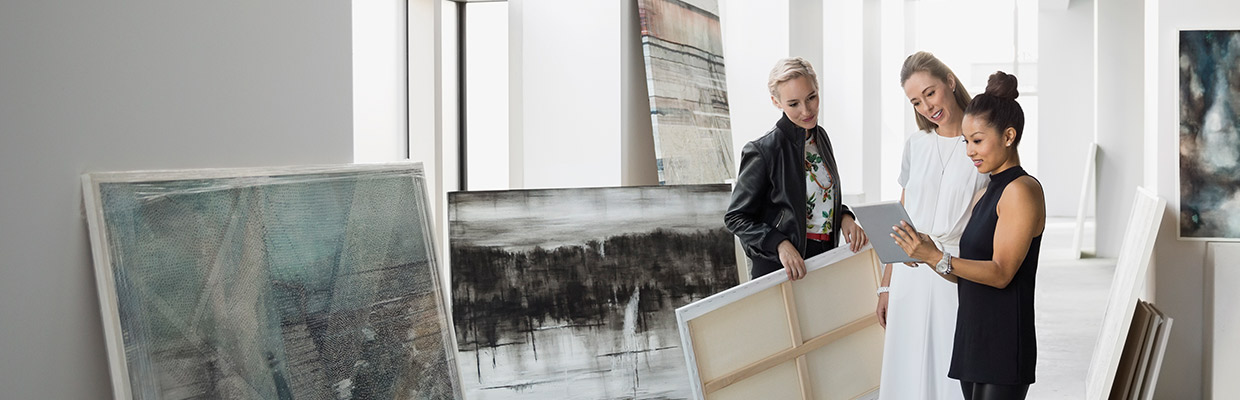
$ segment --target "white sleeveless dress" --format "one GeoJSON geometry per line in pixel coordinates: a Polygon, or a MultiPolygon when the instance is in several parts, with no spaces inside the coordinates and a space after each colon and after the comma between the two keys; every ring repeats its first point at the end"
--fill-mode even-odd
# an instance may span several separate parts
{"type": "MultiPolygon", "coordinates": [[[[884,352],[881,376],[880,399],[888,400],[917,399],[961,399],[960,384],[947,376],[951,359],[958,302],[956,286],[938,276],[932,265],[919,264],[915,269],[898,263],[892,267],[884,352]]],[[[989,180],[988,175],[979,173],[968,158],[962,137],[946,138],[936,134],[918,131],[906,141],[899,182],[904,189],[904,205],[918,231],[930,235],[941,248],[954,255],[959,255],[959,239],[970,217],[972,200],[977,192],[985,188],[989,180]]]]}

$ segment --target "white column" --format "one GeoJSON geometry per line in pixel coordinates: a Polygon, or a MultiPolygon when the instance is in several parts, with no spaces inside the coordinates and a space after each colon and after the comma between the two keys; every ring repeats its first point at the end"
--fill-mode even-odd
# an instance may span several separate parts
{"type": "MultiPolygon", "coordinates": [[[[407,148],[400,149],[400,144],[388,143],[393,148],[407,151],[410,160],[423,163],[432,214],[436,223],[435,232],[443,232],[444,201],[443,196],[442,136],[440,40],[440,0],[413,0],[407,2],[408,31],[407,35],[408,85],[408,139],[407,148]]],[[[438,249],[446,241],[436,235],[435,242],[438,249]]]]}
{"type": "Polygon", "coordinates": [[[1142,184],[1145,159],[1143,117],[1144,110],[1143,41],[1143,3],[1135,4],[1128,0],[1095,0],[1095,108],[1096,112],[1095,127],[1096,140],[1099,144],[1096,207],[1096,227],[1097,254],[1101,257],[1117,257],[1130,210],[1127,205],[1131,203],[1136,187],[1142,184]]]}

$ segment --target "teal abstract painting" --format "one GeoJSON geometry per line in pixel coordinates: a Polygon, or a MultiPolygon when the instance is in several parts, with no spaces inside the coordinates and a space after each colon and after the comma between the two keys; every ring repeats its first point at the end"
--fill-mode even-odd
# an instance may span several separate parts
{"type": "Polygon", "coordinates": [[[116,399],[428,399],[461,398],[454,357],[455,350],[438,277],[425,184],[420,164],[85,174],[82,178],[116,399]]]}

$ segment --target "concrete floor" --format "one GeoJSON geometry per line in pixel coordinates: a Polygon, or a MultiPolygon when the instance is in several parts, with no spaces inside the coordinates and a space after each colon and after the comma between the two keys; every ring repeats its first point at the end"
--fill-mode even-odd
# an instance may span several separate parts
{"type": "MultiPolygon", "coordinates": [[[[1075,219],[1049,218],[1043,240],[1036,287],[1035,302],[1038,348],[1037,381],[1030,389],[1028,399],[1080,399],[1085,397],[1085,380],[1109,294],[1110,285],[1116,263],[1116,259],[1073,258],[1071,252],[1075,219]]],[[[1091,221],[1086,224],[1085,243],[1093,243],[1093,230],[1091,221]]],[[[1094,250],[1088,244],[1083,252],[1092,254],[1094,250]]]]}

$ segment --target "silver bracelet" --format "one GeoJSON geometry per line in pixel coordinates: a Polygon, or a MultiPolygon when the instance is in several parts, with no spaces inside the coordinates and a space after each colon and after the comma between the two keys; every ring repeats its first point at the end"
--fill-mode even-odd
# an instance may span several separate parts
{"type": "Polygon", "coordinates": [[[881,286],[877,288],[877,293],[875,294],[879,294],[888,293],[890,290],[889,286],[881,286]]]}

